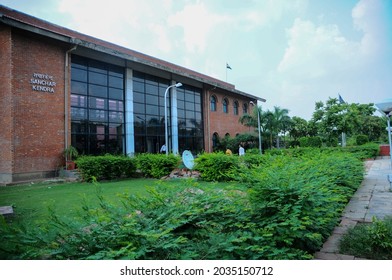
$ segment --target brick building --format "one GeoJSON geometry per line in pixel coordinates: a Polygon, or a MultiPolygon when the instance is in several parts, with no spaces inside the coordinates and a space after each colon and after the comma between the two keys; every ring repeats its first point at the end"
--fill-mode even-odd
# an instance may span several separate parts
{"type": "Polygon", "coordinates": [[[61,27],[0,5],[0,184],[53,176],[64,165],[63,150],[71,144],[83,154],[93,154],[114,153],[131,155],[144,152],[156,153],[165,142],[165,104],[167,109],[169,148],[170,152],[179,153],[186,149],[196,152],[213,150],[214,138],[248,132],[248,128],[238,122],[239,117],[248,111],[250,102],[265,101],[261,98],[238,90],[231,84],[144,54],[61,27]],[[182,83],[181,87],[175,87],[175,83],[182,83]],[[163,98],[167,90],[167,99],[163,98]]]}

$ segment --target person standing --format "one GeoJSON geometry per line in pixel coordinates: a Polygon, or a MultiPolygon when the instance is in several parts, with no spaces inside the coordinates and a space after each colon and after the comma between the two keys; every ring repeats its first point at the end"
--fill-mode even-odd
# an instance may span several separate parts
{"type": "Polygon", "coordinates": [[[160,153],[164,154],[165,152],[166,154],[166,144],[163,144],[160,150],[160,153]]]}
{"type": "Polygon", "coordinates": [[[245,149],[241,146],[243,145],[239,145],[239,156],[244,156],[245,154],[245,149]]]}

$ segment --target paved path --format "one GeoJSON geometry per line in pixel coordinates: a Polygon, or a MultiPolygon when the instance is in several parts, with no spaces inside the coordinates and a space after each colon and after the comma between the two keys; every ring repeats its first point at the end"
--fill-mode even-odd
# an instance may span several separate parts
{"type": "Polygon", "coordinates": [[[315,259],[334,260],[348,259],[349,260],[358,259],[353,256],[343,255],[338,253],[338,244],[342,236],[349,228],[354,226],[359,222],[372,222],[373,216],[381,219],[387,216],[392,216],[392,192],[390,188],[390,184],[388,178],[388,174],[392,174],[390,159],[389,157],[380,157],[375,160],[365,162],[366,168],[366,172],[364,180],[359,188],[353,196],[343,212],[340,224],[334,229],[333,233],[324,244],[321,250],[315,254],[315,259]]]}

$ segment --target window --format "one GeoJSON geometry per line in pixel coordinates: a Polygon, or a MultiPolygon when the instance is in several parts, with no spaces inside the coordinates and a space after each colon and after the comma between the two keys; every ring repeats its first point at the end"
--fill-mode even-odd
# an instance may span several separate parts
{"type": "Polygon", "coordinates": [[[224,98],[222,103],[223,107],[223,111],[224,113],[228,113],[228,106],[229,104],[227,99],[225,98],[224,98]]]}
{"type": "Polygon", "coordinates": [[[214,151],[217,146],[218,146],[219,142],[219,136],[217,132],[215,132],[212,137],[212,146],[214,151]]]}
{"type": "Polygon", "coordinates": [[[239,106],[238,101],[236,101],[233,103],[233,107],[234,115],[238,115],[240,113],[238,112],[239,106]]]}
{"type": "MultiPolygon", "coordinates": [[[[134,121],[135,145],[135,153],[159,153],[162,146],[165,142],[165,123],[164,104],[165,106],[164,94],[166,89],[170,84],[170,80],[163,79],[147,74],[135,71],[133,73],[133,89],[134,111],[134,121]]],[[[170,99],[167,95],[167,116],[170,121],[170,99]]],[[[172,124],[168,121],[168,130],[170,131],[170,125],[172,124]]]]}
{"type": "Polygon", "coordinates": [[[177,98],[178,120],[178,136],[179,152],[181,153],[185,150],[189,150],[193,153],[196,154],[202,151],[204,147],[204,138],[202,112],[202,98],[201,89],[185,85],[177,89],[177,98]]]}
{"type": "Polygon", "coordinates": [[[248,112],[248,105],[249,104],[245,103],[243,105],[243,114],[247,114],[248,112]]]}
{"type": "Polygon", "coordinates": [[[213,94],[210,98],[210,110],[212,111],[216,111],[217,100],[215,96],[213,94]]]}
{"type": "Polygon", "coordinates": [[[124,70],[123,68],[74,55],[72,56],[71,75],[71,144],[78,149],[80,153],[88,155],[96,155],[108,153],[118,154],[122,154],[124,150],[125,135],[124,128],[124,70]]]}

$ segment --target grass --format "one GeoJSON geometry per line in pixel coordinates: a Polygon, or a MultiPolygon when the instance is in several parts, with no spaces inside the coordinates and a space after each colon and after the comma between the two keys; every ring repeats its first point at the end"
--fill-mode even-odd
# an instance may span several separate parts
{"type": "MultiPolygon", "coordinates": [[[[99,202],[98,193],[104,197],[104,199],[112,204],[121,206],[121,196],[126,195],[148,195],[148,187],[158,185],[163,183],[175,186],[179,186],[184,183],[183,179],[163,181],[154,179],[139,178],[134,179],[95,183],[82,183],[78,182],[74,183],[42,183],[4,187],[0,188],[0,206],[4,206],[9,205],[13,206],[15,215],[10,222],[21,223],[36,224],[45,223],[49,217],[49,209],[53,209],[56,214],[60,216],[65,216],[69,218],[77,217],[79,212],[82,208],[83,203],[87,203],[91,207],[97,206],[99,202]]],[[[226,183],[215,183],[199,181],[199,186],[225,188],[241,188],[238,184],[226,183]]]]}
{"type": "Polygon", "coordinates": [[[340,242],[340,253],[368,259],[379,260],[388,260],[392,259],[392,217],[387,217],[383,220],[374,219],[372,223],[368,224],[359,224],[348,231],[342,238],[340,242]]]}

